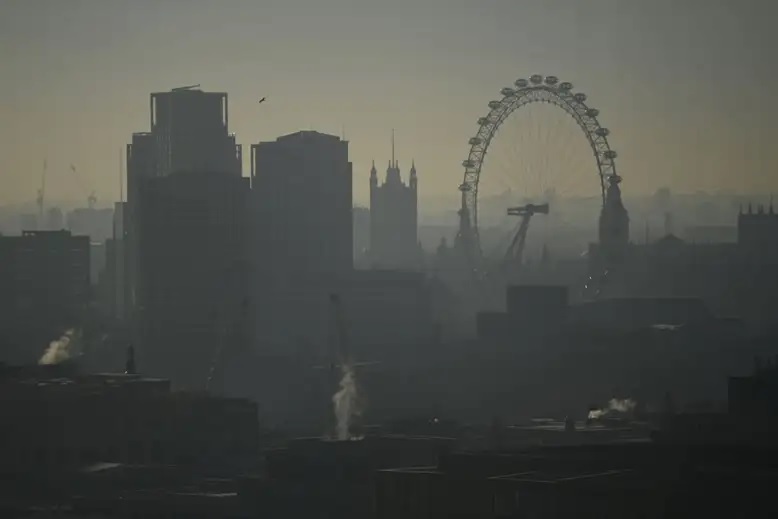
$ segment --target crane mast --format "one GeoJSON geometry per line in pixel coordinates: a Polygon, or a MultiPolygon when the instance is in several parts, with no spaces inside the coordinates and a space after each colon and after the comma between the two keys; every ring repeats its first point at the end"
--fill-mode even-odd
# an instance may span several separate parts
{"type": "Polygon", "coordinates": [[[41,179],[41,183],[40,187],[37,192],[36,203],[38,208],[39,218],[39,225],[41,225],[43,218],[43,214],[45,199],[45,188],[47,169],[47,159],[44,159],[42,172],[41,179]]]}
{"type": "Polygon", "coordinates": [[[521,266],[522,264],[527,234],[532,216],[536,214],[549,214],[549,203],[537,205],[529,204],[523,206],[508,208],[506,214],[521,217],[521,222],[518,229],[513,238],[511,243],[506,252],[503,262],[503,268],[507,270],[513,266],[521,266]]]}

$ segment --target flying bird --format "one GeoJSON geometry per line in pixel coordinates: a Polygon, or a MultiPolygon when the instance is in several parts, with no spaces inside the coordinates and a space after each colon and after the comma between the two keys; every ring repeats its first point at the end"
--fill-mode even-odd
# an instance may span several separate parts
{"type": "Polygon", "coordinates": [[[266,99],[266,97],[261,98],[258,102],[259,104],[263,103],[266,99]]]}

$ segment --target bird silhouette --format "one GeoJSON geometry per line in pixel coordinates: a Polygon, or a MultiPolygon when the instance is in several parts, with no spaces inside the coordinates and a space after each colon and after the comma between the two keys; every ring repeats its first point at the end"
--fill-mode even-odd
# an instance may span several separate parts
{"type": "Polygon", "coordinates": [[[261,104],[262,103],[266,100],[266,97],[261,98],[258,102],[259,103],[261,104]]]}

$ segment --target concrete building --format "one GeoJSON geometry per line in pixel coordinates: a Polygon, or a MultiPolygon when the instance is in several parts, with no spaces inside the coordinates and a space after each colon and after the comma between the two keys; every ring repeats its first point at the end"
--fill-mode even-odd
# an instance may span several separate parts
{"type": "Polygon", "coordinates": [[[87,236],[73,236],[69,231],[25,231],[19,236],[0,236],[0,336],[5,360],[35,362],[41,356],[49,342],[61,336],[67,329],[82,326],[90,300],[90,242],[87,236]]]}
{"type": "Polygon", "coordinates": [[[215,352],[234,329],[231,319],[241,314],[247,300],[236,287],[245,285],[240,277],[246,275],[245,254],[246,197],[249,191],[249,180],[241,177],[241,150],[228,126],[228,102],[226,93],[207,93],[192,86],[150,95],[150,132],[134,133],[127,151],[128,200],[122,215],[122,237],[124,253],[124,314],[132,322],[140,356],[147,356],[147,365],[152,373],[172,378],[174,384],[201,387],[205,384],[215,352]]]}
{"type": "Polygon", "coordinates": [[[4,431],[0,454],[1,472],[29,474],[41,472],[51,475],[101,462],[182,466],[194,471],[240,472],[253,469],[259,461],[259,427],[256,404],[246,400],[215,397],[207,394],[171,391],[170,380],[145,378],[136,374],[80,374],[72,368],[59,365],[14,369],[0,365],[0,411],[6,420],[21,426],[4,431]]]}
{"type": "Polygon", "coordinates": [[[344,275],[353,269],[352,192],[352,166],[348,156],[348,143],[337,137],[312,131],[301,131],[277,139],[272,142],[263,142],[252,146],[251,175],[261,253],[261,260],[277,276],[285,278],[299,276],[302,272],[314,275],[344,275]]]}
{"type": "Polygon", "coordinates": [[[204,388],[211,369],[220,350],[238,348],[245,339],[241,323],[248,304],[247,284],[249,264],[247,253],[247,204],[249,193],[249,179],[217,173],[176,173],[164,177],[145,179],[140,190],[138,260],[139,281],[136,287],[136,301],[140,331],[139,353],[150,373],[171,378],[176,385],[194,388],[204,388]]]}
{"type": "Polygon", "coordinates": [[[181,88],[166,92],[152,93],[150,98],[151,128],[154,144],[154,163],[156,167],[155,176],[165,176],[179,172],[216,172],[236,176],[241,176],[241,148],[235,143],[235,135],[228,132],[228,98],[226,93],[204,92],[195,88],[181,88]]]}
{"type": "Polygon", "coordinates": [[[381,268],[419,269],[421,265],[421,251],[418,239],[418,194],[417,190],[418,182],[415,164],[411,165],[408,184],[403,183],[398,163],[393,156],[387,168],[384,182],[379,185],[377,173],[374,162],[370,172],[370,256],[373,267],[381,268]]]}
{"type": "Polygon", "coordinates": [[[576,517],[621,518],[754,517],[772,516],[775,506],[771,488],[778,479],[778,474],[774,469],[774,453],[766,450],[730,449],[718,447],[671,447],[637,443],[599,446],[540,448],[517,452],[456,453],[442,456],[437,466],[382,470],[376,475],[376,517],[384,519],[397,518],[479,517],[484,518],[535,517],[553,518],[576,517]]]}
{"type": "Polygon", "coordinates": [[[253,289],[256,302],[256,340],[266,349],[288,350],[291,344],[304,340],[321,343],[323,339],[320,324],[327,314],[328,291],[320,292],[311,285],[332,287],[339,280],[346,279],[353,269],[352,167],[348,157],[348,143],[337,137],[312,131],[302,131],[251,146],[253,260],[256,271],[253,289]]]}
{"type": "Polygon", "coordinates": [[[128,195],[126,211],[124,218],[127,234],[127,264],[129,272],[129,286],[132,302],[138,279],[138,232],[139,208],[141,203],[140,186],[143,179],[167,176],[176,173],[214,173],[236,177],[241,177],[242,154],[240,145],[236,144],[234,134],[229,133],[228,120],[228,94],[204,92],[194,87],[184,87],[150,95],[150,131],[133,134],[131,143],[127,147],[127,186],[128,195]]]}

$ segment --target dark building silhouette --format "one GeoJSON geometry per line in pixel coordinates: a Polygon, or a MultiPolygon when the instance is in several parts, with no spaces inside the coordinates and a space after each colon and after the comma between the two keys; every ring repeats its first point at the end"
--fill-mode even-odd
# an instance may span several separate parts
{"type": "Polygon", "coordinates": [[[140,197],[140,184],[143,178],[163,177],[175,173],[217,173],[227,176],[241,177],[241,147],[235,143],[235,136],[228,130],[228,99],[226,93],[211,93],[188,87],[150,94],[150,131],[132,134],[132,143],[127,146],[127,170],[128,204],[125,219],[128,235],[128,263],[131,298],[137,282],[138,231],[136,227],[140,197]]]}
{"type": "Polygon", "coordinates": [[[329,275],[349,273],[353,267],[352,207],[352,166],[348,158],[348,142],[334,136],[311,131],[301,131],[277,139],[272,142],[263,142],[252,146],[252,185],[254,193],[254,203],[258,212],[256,216],[262,242],[262,260],[276,277],[298,276],[304,273],[329,275]]]}
{"type": "Polygon", "coordinates": [[[239,346],[242,338],[235,335],[241,330],[242,306],[248,297],[247,284],[249,263],[247,255],[247,207],[250,179],[216,173],[175,173],[165,177],[145,179],[140,191],[141,201],[139,208],[139,282],[137,286],[137,301],[141,331],[140,358],[151,374],[170,377],[175,384],[194,388],[204,387],[214,358],[239,346]]]}
{"type": "Polygon", "coordinates": [[[374,162],[370,172],[370,256],[373,266],[380,268],[419,268],[421,257],[418,239],[418,211],[417,207],[418,199],[417,187],[418,182],[415,164],[412,164],[407,185],[402,180],[399,166],[393,155],[388,165],[384,182],[380,185],[374,162]]]}
{"type": "Polygon", "coordinates": [[[327,321],[327,295],[339,281],[349,277],[353,269],[352,165],[348,157],[348,142],[334,136],[311,131],[302,131],[251,146],[252,208],[254,265],[256,272],[253,291],[257,302],[256,328],[257,338],[265,348],[281,346],[284,350],[306,338],[322,346],[320,333],[327,321]]]}
{"type": "Polygon", "coordinates": [[[436,466],[415,467],[381,470],[374,476],[376,517],[381,519],[435,517],[478,517],[483,518],[532,517],[555,518],[584,517],[615,518],[758,517],[769,516],[774,508],[773,486],[778,479],[774,451],[700,446],[667,446],[648,443],[616,443],[608,445],[552,447],[537,447],[514,452],[460,452],[442,455],[436,466]]]}
{"type": "Polygon", "coordinates": [[[738,246],[745,258],[750,262],[769,263],[778,263],[778,214],[774,213],[772,203],[767,210],[761,205],[754,211],[750,203],[746,212],[740,211],[737,220],[737,240],[738,246]]]}
{"type": "Polygon", "coordinates": [[[150,132],[134,134],[127,150],[128,199],[122,219],[122,237],[125,242],[125,298],[134,327],[140,361],[154,374],[170,377],[174,383],[203,388],[215,353],[234,331],[236,317],[246,299],[243,289],[247,266],[245,255],[246,203],[250,181],[241,177],[241,149],[228,129],[227,94],[203,92],[192,86],[150,95],[150,132]]]}
{"type": "MultiPolygon", "coordinates": [[[[0,411],[6,421],[25,425],[5,431],[0,449],[0,466],[6,475],[30,475],[42,472],[50,476],[65,473],[73,477],[76,470],[101,462],[141,465],[177,465],[197,473],[216,471],[238,473],[255,468],[259,452],[259,427],[256,404],[247,400],[216,397],[201,393],[172,391],[169,380],[148,378],[132,373],[85,374],[63,369],[61,365],[45,366],[48,370],[13,369],[0,365],[0,411]]],[[[46,491],[39,487],[39,498],[46,491]]]]}
{"type": "Polygon", "coordinates": [[[629,244],[629,217],[626,209],[623,204],[620,187],[621,178],[613,174],[608,180],[608,185],[605,202],[600,215],[599,224],[599,244],[601,253],[607,262],[623,261],[629,244]]]}
{"type": "Polygon", "coordinates": [[[241,176],[241,147],[235,143],[235,135],[228,132],[228,98],[226,93],[211,93],[192,88],[183,88],[165,92],[151,94],[150,102],[151,122],[151,132],[154,142],[154,152],[155,176],[164,176],[178,172],[218,172],[229,175],[241,176]]]}
{"type": "Polygon", "coordinates": [[[69,328],[77,328],[83,324],[90,299],[90,247],[89,238],[85,236],[73,236],[69,231],[24,231],[21,236],[0,236],[0,346],[6,360],[34,362],[42,355],[49,342],[57,338],[69,328]]]}

